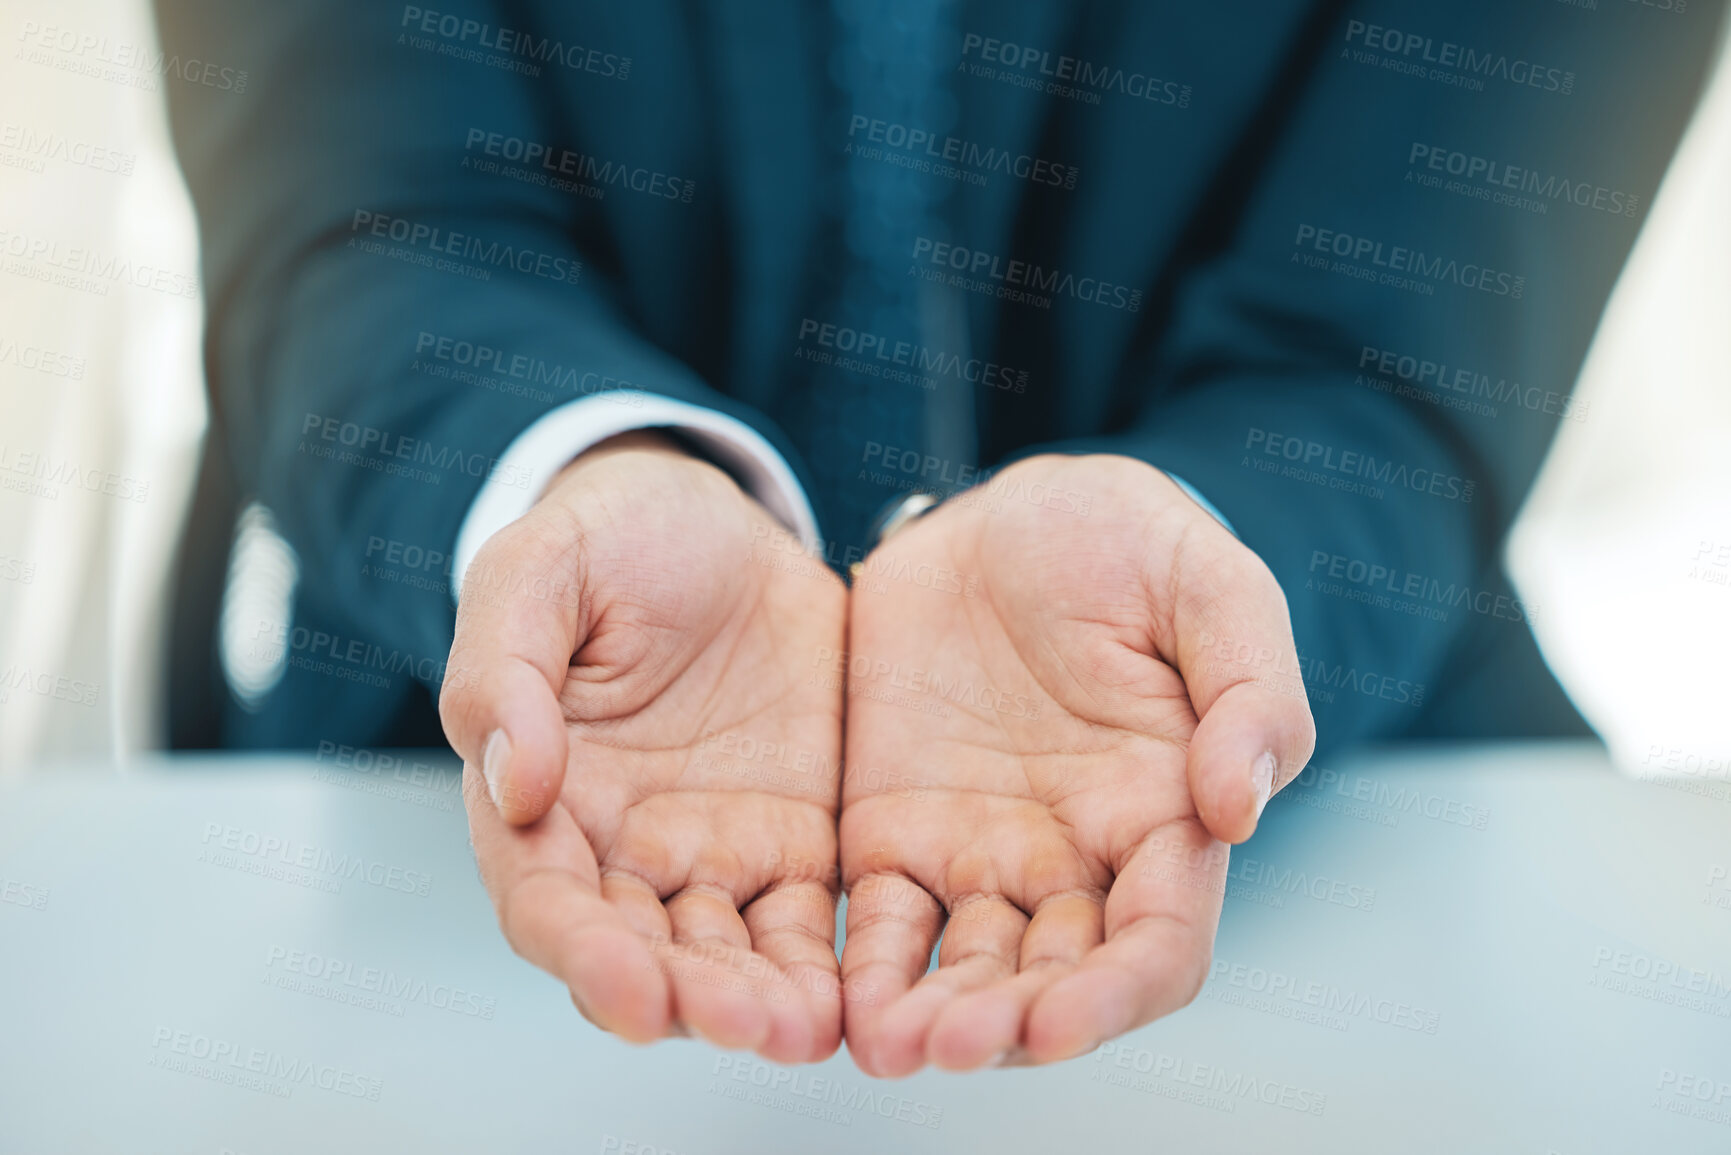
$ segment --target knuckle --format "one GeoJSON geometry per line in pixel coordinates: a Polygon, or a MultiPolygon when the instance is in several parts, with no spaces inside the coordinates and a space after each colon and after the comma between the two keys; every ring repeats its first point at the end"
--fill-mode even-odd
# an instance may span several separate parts
{"type": "Polygon", "coordinates": [[[541,502],[520,518],[494,533],[477,552],[475,564],[486,563],[516,570],[548,570],[570,565],[580,556],[588,535],[585,519],[578,511],[561,502],[541,502]]]}
{"type": "Polygon", "coordinates": [[[1229,555],[1230,584],[1239,598],[1247,596],[1266,603],[1279,606],[1283,619],[1288,614],[1285,593],[1278,580],[1261,556],[1241,543],[1235,541],[1229,555]]]}
{"type": "Polygon", "coordinates": [[[446,723],[459,720],[481,698],[482,680],[477,669],[485,655],[475,654],[475,648],[459,641],[452,648],[447,657],[445,671],[440,684],[438,703],[441,720],[446,723]]]}
{"type": "Polygon", "coordinates": [[[545,870],[532,870],[511,884],[487,887],[493,893],[496,916],[502,933],[514,952],[527,961],[540,965],[532,946],[536,939],[533,921],[542,916],[543,904],[534,901],[538,892],[545,889],[545,870]]]}
{"type": "Polygon", "coordinates": [[[472,568],[487,567],[483,571],[495,569],[511,572],[547,566],[556,554],[557,544],[556,532],[549,523],[553,518],[531,515],[520,519],[501,529],[486,541],[477,552],[472,568]]]}
{"type": "Polygon", "coordinates": [[[472,712],[472,695],[466,679],[453,680],[448,673],[446,679],[441,688],[438,704],[438,708],[442,729],[455,745],[460,738],[464,724],[472,712]]]}

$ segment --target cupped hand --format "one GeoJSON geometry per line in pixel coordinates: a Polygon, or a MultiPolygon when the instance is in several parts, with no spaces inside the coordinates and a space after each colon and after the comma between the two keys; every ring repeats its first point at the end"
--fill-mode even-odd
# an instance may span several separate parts
{"type": "Polygon", "coordinates": [[[1249,837],[1269,796],[1302,768],[1315,743],[1282,591],[1263,563],[1161,472],[1126,457],[1042,456],[1021,461],[895,534],[864,561],[851,594],[850,653],[833,664],[848,693],[840,857],[848,901],[842,977],[878,991],[878,998],[846,1005],[846,1040],[857,1063],[871,1075],[902,1076],[928,1063],[950,1069],[1066,1059],[1191,1001],[1205,979],[1225,887],[1227,845],[1249,837]],[[929,954],[942,931],[938,968],[927,973],[929,954]]]}
{"type": "Polygon", "coordinates": [[[566,469],[528,514],[487,541],[465,576],[441,713],[447,736],[465,761],[465,798],[477,860],[505,934],[518,953],[566,983],[579,1009],[596,1024],[634,1042],[685,1032],[782,1062],[816,1061],[839,1046],[842,1012],[834,943],[841,694],[805,671],[810,653],[843,646],[846,590],[822,565],[764,544],[788,539],[769,514],[720,471],[651,434],[636,434],[591,450],[566,469]]]}

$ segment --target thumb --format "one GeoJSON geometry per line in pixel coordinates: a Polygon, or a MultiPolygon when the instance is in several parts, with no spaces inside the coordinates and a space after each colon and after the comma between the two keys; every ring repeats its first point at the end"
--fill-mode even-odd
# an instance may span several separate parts
{"type": "Polygon", "coordinates": [[[543,815],[559,795],[568,756],[568,738],[558,697],[573,655],[589,633],[581,537],[571,519],[542,504],[489,539],[465,573],[453,644],[440,697],[440,715],[447,738],[468,766],[479,765],[493,803],[508,823],[527,824],[543,815]]]}
{"type": "Polygon", "coordinates": [[[1199,722],[1188,749],[1187,768],[1192,797],[1203,822],[1213,836],[1233,845],[1250,837],[1269,798],[1303,769],[1315,747],[1315,734],[1283,592],[1263,561],[1210,518],[1206,527],[1186,537],[1184,546],[1171,560],[1176,591],[1171,636],[1177,663],[1199,722]]]}

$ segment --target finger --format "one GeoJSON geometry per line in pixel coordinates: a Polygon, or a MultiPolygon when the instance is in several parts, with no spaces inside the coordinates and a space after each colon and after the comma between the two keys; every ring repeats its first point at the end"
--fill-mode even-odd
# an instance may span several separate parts
{"type": "Polygon", "coordinates": [[[668,912],[655,889],[640,876],[615,870],[604,874],[601,879],[601,891],[603,898],[619,911],[627,924],[645,940],[651,943],[672,941],[672,927],[668,912]]]}
{"type": "Polygon", "coordinates": [[[1301,771],[1314,749],[1315,735],[1283,592],[1265,564],[1210,518],[1207,523],[1185,537],[1170,564],[1176,577],[1171,646],[1199,722],[1188,748],[1187,768],[1192,797],[1209,832],[1230,844],[1250,837],[1270,796],[1301,771]]]}
{"type": "Polygon", "coordinates": [[[598,1025],[633,1042],[647,1042],[667,1034],[674,1014],[669,988],[645,940],[628,925],[622,913],[570,871],[544,867],[517,881],[501,900],[501,925],[508,940],[526,960],[565,981],[582,1013],[598,1025]]]}
{"type": "Polygon", "coordinates": [[[1206,976],[1219,914],[1227,854],[1194,819],[1173,823],[1149,835],[1116,877],[1104,908],[1104,941],[1083,957],[1077,968],[1039,994],[1029,1012],[1024,1041],[1029,1060],[1048,1063],[1082,1054],[1104,1041],[1188,1004],[1197,995],[1206,976]],[[1174,885],[1169,872],[1153,868],[1164,859],[1153,850],[1174,850],[1186,860],[1211,862],[1192,885],[1174,885]]]}
{"type": "Polygon", "coordinates": [[[581,1012],[594,1023],[634,1042],[646,1042],[668,1033],[673,1008],[667,982],[657,970],[647,942],[625,911],[606,899],[592,847],[570,814],[562,808],[553,810],[546,820],[529,827],[511,827],[487,798],[478,772],[472,765],[465,768],[463,792],[477,864],[508,942],[520,956],[565,982],[581,1012]]]}
{"type": "Polygon", "coordinates": [[[464,759],[481,767],[492,801],[508,822],[523,824],[541,817],[557,795],[565,772],[569,744],[557,696],[574,653],[587,633],[582,588],[581,539],[569,518],[543,504],[486,541],[465,576],[452,648],[440,697],[440,713],[447,739],[464,759]]]}
{"type": "Polygon", "coordinates": [[[774,887],[750,903],[742,913],[754,949],[775,964],[792,988],[790,995],[802,1010],[811,1028],[802,1049],[795,1050],[796,1039],[772,1036],[763,1053],[778,1062],[815,1062],[829,1057],[841,1043],[843,995],[835,949],[835,896],[824,882],[802,880],[774,887]]]}
{"type": "Polygon", "coordinates": [[[769,1042],[774,1026],[768,982],[772,977],[768,966],[750,950],[750,934],[730,898],[705,889],[689,889],[669,897],[665,903],[672,931],[672,942],[657,945],[657,955],[672,984],[677,1018],[696,1034],[726,1049],[757,1049],[769,1042]]]}
{"type": "Polygon", "coordinates": [[[1023,1027],[1029,1009],[1042,991],[1074,970],[1089,951],[1103,940],[1103,903],[1096,895],[1067,894],[1052,898],[1040,906],[1021,938],[1017,973],[977,991],[961,994],[941,1010],[928,1036],[927,1056],[934,1065],[949,1070],[967,1070],[1003,1064],[1020,1053],[1023,1027]]]}
{"type": "Polygon", "coordinates": [[[862,1030],[862,1041],[870,1053],[877,1074],[895,1077],[913,1073],[927,1061],[927,1043],[933,1025],[944,1009],[957,998],[1015,974],[1023,933],[1028,924],[1027,915],[998,895],[980,895],[955,904],[945,927],[939,951],[939,968],[926,974],[889,1006],[869,1029],[862,1030]]]}
{"type": "Polygon", "coordinates": [[[731,897],[706,888],[688,888],[668,897],[664,902],[675,942],[719,942],[738,949],[750,949],[751,936],[731,897]]]}
{"type": "MultiPolygon", "coordinates": [[[[848,893],[845,940],[841,962],[842,982],[847,989],[873,992],[872,998],[844,1002],[844,1033],[856,1064],[869,1074],[885,1076],[895,1073],[878,1060],[876,1050],[886,1012],[925,974],[943,923],[943,908],[922,888],[901,875],[878,873],[857,878],[848,893]]],[[[917,1055],[908,1071],[918,1067],[917,1055]]]]}

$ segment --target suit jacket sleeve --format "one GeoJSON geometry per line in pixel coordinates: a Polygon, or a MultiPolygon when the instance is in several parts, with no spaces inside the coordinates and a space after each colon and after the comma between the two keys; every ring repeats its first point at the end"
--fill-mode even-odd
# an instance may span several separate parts
{"type": "Polygon", "coordinates": [[[1662,13],[1619,4],[1593,11],[1485,0],[1461,5],[1337,4],[1285,85],[1272,89],[1233,161],[1239,176],[1217,207],[1218,237],[1178,282],[1168,336],[1135,372],[1142,401],[1119,432],[1041,449],[1130,453],[1186,479],[1210,499],[1278,576],[1290,602],[1304,686],[1319,724],[1319,748],[1398,732],[1415,718],[1451,645],[1471,621],[1524,630],[1525,607],[1489,595],[1502,540],[1561,420],[1593,420],[1567,397],[1601,309],[1653,195],[1697,91],[1718,8],[1662,13]]]}
{"type": "Polygon", "coordinates": [[[226,87],[174,83],[168,91],[174,141],[199,214],[208,300],[207,364],[214,419],[244,493],[268,505],[307,571],[303,579],[385,646],[438,655],[449,646],[452,609],[447,596],[412,596],[361,576],[371,542],[387,541],[452,555],[459,524],[486,480],[533,488],[549,479],[499,475],[498,459],[515,436],[544,414],[574,399],[626,388],[646,391],[730,413],[787,449],[768,421],[707,387],[698,372],[655,340],[653,310],[631,304],[673,292],[673,286],[627,285],[614,242],[617,229],[654,233],[648,242],[678,247],[711,223],[678,197],[596,199],[570,187],[571,158],[583,159],[558,120],[556,95],[595,103],[594,115],[642,116],[628,52],[562,43],[560,64],[512,50],[511,6],[480,0],[442,4],[430,19],[419,7],[335,0],[235,3],[225,0],[157,0],[166,52],[221,63],[245,76],[226,87]]]}

